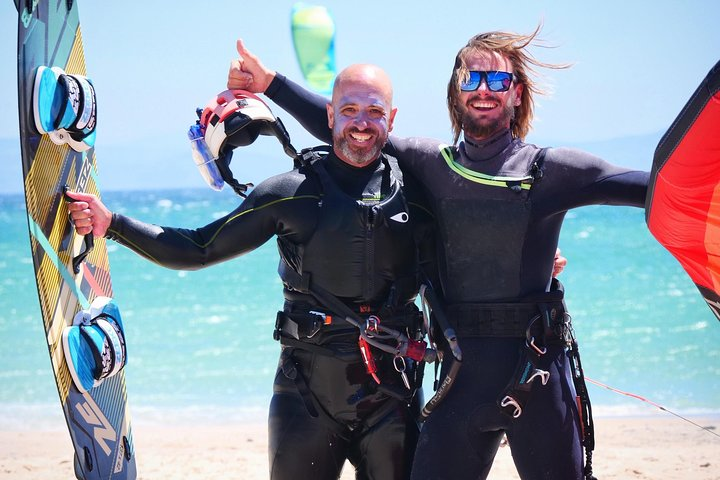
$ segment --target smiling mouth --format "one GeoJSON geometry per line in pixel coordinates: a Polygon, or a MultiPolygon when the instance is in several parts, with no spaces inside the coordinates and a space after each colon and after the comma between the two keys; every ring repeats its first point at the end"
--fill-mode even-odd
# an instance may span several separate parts
{"type": "Polygon", "coordinates": [[[349,135],[353,140],[359,143],[364,143],[369,141],[373,138],[372,134],[359,132],[351,132],[349,135]]]}
{"type": "Polygon", "coordinates": [[[499,103],[495,101],[482,100],[480,101],[475,101],[469,102],[469,106],[474,109],[478,110],[485,111],[491,110],[499,106],[499,103]]]}

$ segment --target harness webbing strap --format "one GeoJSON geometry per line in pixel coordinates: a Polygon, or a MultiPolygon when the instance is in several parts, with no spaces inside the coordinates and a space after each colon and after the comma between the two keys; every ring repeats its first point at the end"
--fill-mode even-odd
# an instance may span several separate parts
{"type": "Polygon", "coordinates": [[[323,422],[328,429],[345,440],[349,440],[350,430],[330,416],[319,403],[308,386],[298,364],[292,356],[292,348],[287,348],[283,350],[281,357],[281,368],[283,373],[288,379],[293,380],[298,391],[309,414],[313,417],[323,422]]]}
{"type": "Polygon", "coordinates": [[[359,362],[362,360],[359,352],[339,352],[326,346],[317,345],[312,343],[283,336],[280,340],[281,345],[297,349],[306,350],[318,355],[336,358],[337,360],[349,363],[355,362],[359,362]]]}
{"type": "MultiPolygon", "coordinates": [[[[312,392],[301,370],[300,366],[292,356],[293,348],[285,348],[281,356],[281,370],[286,377],[294,382],[309,414],[323,423],[333,433],[345,440],[349,440],[354,430],[333,418],[323,407],[312,392]]],[[[369,429],[377,424],[398,407],[397,401],[407,402],[412,396],[401,396],[387,388],[381,389],[389,398],[385,401],[384,405],[370,415],[362,424],[362,429],[369,429]]]]}
{"type": "Polygon", "coordinates": [[[457,333],[461,337],[476,337],[480,336],[495,337],[525,337],[527,328],[531,318],[539,313],[537,304],[452,304],[447,307],[447,314],[457,333]]]}

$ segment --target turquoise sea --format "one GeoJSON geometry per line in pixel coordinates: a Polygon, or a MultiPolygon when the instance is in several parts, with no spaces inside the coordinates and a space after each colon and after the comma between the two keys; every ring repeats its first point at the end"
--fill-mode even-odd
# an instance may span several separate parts
{"type": "MultiPolygon", "coordinates": [[[[282,303],[281,284],[276,273],[278,258],[273,240],[254,252],[233,261],[198,272],[171,271],[152,264],[108,241],[115,298],[123,314],[128,345],[127,386],[133,419],[145,422],[186,422],[188,418],[211,423],[245,420],[265,421],[279,349],[272,337],[275,313],[282,303]]],[[[567,215],[560,245],[570,264],[560,278],[564,282],[587,377],[646,398],[679,414],[720,414],[720,326],[681,267],[648,233],[641,209],[599,206],[578,209],[567,215]]],[[[43,331],[30,254],[26,212],[22,195],[1,195],[0,204],[0,429],[64,428],[43,331]]],[[[234,208],[239,200],[228,192],[198,190],[172,190],[155,192],[107,192],[103,198],[110,208],[153,223],[187,227],[201,226],[234,208]]],[[[596,415],[669,415],[646,403],[590,384],[590,393],[596,415]]]]}

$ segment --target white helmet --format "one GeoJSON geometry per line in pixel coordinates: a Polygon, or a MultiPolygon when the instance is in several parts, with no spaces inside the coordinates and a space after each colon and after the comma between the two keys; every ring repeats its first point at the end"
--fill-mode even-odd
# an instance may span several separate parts
{"type": "Polygon", "coordinates": [[[265,103],[252,93],[241,90],[226,90],[211,99],[203,110],[197,109],[199,120],[190,129],[188,133],[193,151],[193,158],[203,177],[211,188],[219,191],[226,182],[240,195],[244,197],[249,184],[240,184],[234,179],[229,167],[233,148],[252,144],[259,135],[272,135],[278,138],[285,152],[294,159],[297,154],[290,142],[290,137],[280,119],[276,118],[265,103]]]}

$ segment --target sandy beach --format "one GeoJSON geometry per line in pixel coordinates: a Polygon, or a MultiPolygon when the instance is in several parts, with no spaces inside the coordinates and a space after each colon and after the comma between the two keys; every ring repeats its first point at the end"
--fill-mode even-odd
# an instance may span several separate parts
{"type": "MultiPolygon", "coordinates": [[[[601,480],[619,479],[688,480],[720,480],[720,438],[671,416],[626,418],[599,418],[595,420],[597,446],[594,457],[595,475],[601,480]]],[[[134,428],[139,476],[140,480],[218,478],[267,479],[267,436],[265,423],[243,423],[219,426],[192,426],[180,428],[167,428],[136,422],[134,428]]],[[[45,431],[19,431],[0,431],[0,478],[29,480],[74,479],[69,435],[65,430],[45,431]]],[[[501,448],[490,476],[490,480],[508,480],[517,479],[509,448],[501,448]]],[[[720,418],[693,418],[693,421],[720,435],[720,418]]],[[[342,480],[355,478],[349,463],[343,471],[342,480]]]]}

